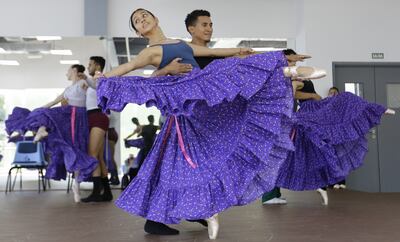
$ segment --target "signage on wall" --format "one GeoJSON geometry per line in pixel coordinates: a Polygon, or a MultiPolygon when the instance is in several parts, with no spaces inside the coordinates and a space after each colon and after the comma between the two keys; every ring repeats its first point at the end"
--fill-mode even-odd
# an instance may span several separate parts
{"type": "Polygon", "coordinates": [[[372,59],[384,59],[384,53],[372,53],[371,56],[372,54],[372,59]]]}

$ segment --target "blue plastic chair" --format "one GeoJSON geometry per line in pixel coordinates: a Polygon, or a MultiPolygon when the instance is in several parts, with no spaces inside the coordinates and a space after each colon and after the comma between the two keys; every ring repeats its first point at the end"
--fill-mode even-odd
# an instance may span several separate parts
{"type": "Polygon", "coordinates": [[[36,143],[32,141],[20,141],[15,144],[17,145],[14,160],[8,174],[6,189],[5,193],[13,191],[14,189],[18,173],[20,173],[20,189],[22,189],[22,173],[21,168],[32,169],[38,169],[38,190],[40,194],[41,188],[41,182],[45,192],[46,188],[46,184],[45,179],[43,174],[43,170],[46,169],[48,162],[46,161],[42,144],[39,142],[36,143]],[[12,182],[12,170],[17,169],[13,182],[12,182]]]}

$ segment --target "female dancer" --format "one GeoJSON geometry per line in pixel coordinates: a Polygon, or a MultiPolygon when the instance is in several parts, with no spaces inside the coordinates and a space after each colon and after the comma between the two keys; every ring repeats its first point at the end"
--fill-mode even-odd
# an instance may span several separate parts
{"type": "MultiPolygon", "coordinates": [[[[198,67],[192,56],[228,56],[253,53],[249,48],[210,49],[166,38],[158,25],[158,19],[147,10],[137,9],[131,16],[132,27],[141,35],[149,39],[150,47],[145,49],[133,60],[105,74],[105,78],[100,79],[98,89],[99,105],[106,111],[110,109],[121,111],[128,102],[158,107],[167,119],[137,177],[122,194],[115,204],[130,213],[139,215],[151,220],[163,223],[177,223],[182,219],[196,220],[207,218],[210,239],[216,239],[219,225],[216,214],[234,205],[244,205],[260,197],[263,192],[273,188],[281,165],[292,146],[289,138],[291,109],[293,104],[292,87],[289,77],[297,76],[317,79],[325,74],[310,67],[288,68],[286,58],[281,51],[256,55],[246,58],[231,58],[215,61],[201,71],[197,67],[189,75],[148,78],[138,77],[118,77],[131,71],[150,64],[160,68],[175,58],[182,58],[182,62],[198,67]]],[[[303,56],[290,57],[293,61],[303,59],[303,56]]]]}
{"type": "Polygon", "coordinates": [[[64,92],[53,101],[40,108],[31,111],[17,107],[16,106],[6,122],[6,128],[9,135],[15,131],[23,135],[27,130],[37,131],[33,141],[43,140],[46,146],[46,150],[51,154],[51,161],[46,170],[46,177],[57,180],[66,178],[65,168],[69,172],[74,172],[76,180],[80,181],[89,179],[93,170],[97,164],[97,161],[87,155],[88,139],[88,128],[86,110],[86,92],[81,87],[85,81],[81,79],[79,73],[83,73],[85,69],[83,65],[72,65],[67,72],[67,78],[73,83],[64,90],[64,92]],[[63,101],[67,101],[68,105],[50,108],[63,101]]]}

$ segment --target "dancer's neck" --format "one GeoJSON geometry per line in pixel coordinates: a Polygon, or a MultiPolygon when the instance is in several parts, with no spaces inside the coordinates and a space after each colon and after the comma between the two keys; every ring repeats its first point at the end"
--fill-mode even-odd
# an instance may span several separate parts
{"type": "Polygon", "coordinates": [[[191,43],[195,45],[206,47],[208,47],[208,43],[210,43],[203,40],[194,38],[193,37],[191,43]]]}
{"type": "Polygon", "coordinates": [[[145,38],[149,39],[149,45],[162,44],[166,39],[167,41],[167,37],[163,34],[162,30],[158,28],[157,30],[146,35],[145,38]]]}

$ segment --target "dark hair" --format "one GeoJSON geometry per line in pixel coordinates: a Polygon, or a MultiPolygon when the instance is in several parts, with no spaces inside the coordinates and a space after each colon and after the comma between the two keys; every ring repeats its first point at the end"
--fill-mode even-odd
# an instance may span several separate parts
{"type": "Polygon", "coordinates": [[[136,124],[137,126],[139,123],[139,122],[137,118],[135,117],[131,119],[132,123],[136,124]]]}
{"type": "Polygon", "coordinates": [[[151,124],[154,123],[154,116],[153,115],[149,115],[147,118],[148,120],[151,124]]]}
{"type": "Polygon", "coordinates": [[[71,66],[72,69],[76,69],[78,73],[84,73],[85,69],[86,68],[82,65],[79,64],[75,64],[71,66]]]}
{"type": "Polygon", "coordinates": [[[292,49],[285,49],[284,51],[283,49],[284,55],[297,55],[297,53],[292,49]]]}
{"type": "Polygon", "coordinates": [[[336,87],[334,86],[329,89],[330,90],[332,89],[335,90],[339,93],[339,89],[336,87]]]}
{"type": "Polygon", "coordinates": [[[197,19],[198,21],[198,17],[203,16],[211,17],[210,13],[208,11],[204,10],[194,10],[186,16],[185,21],[186,28],[189,33],[189,26],[192,26],[196,25],[197,19]]]}
{"type": "Polygon", "coordinates": [[[133,29],[136,33],[137,31],[136,27],[135,27],[132,19],[134,14],[138,11],[144,10],[145,11],[150,14],[153,18],[156,18],[154,14],[151,12],[147,10],[142,8],[137,8],[139,9],[134,10],[131,15],[130,18],[130,25],[131,29],[133,29]]]}
{"type": "Polygon", "coordinates": [[[104,70],[105,64],[106,62],[104,58],[100,56],[91,56],[90,59],[91,60],[93,61],[100,66],[102,72],[104,70]]]}

